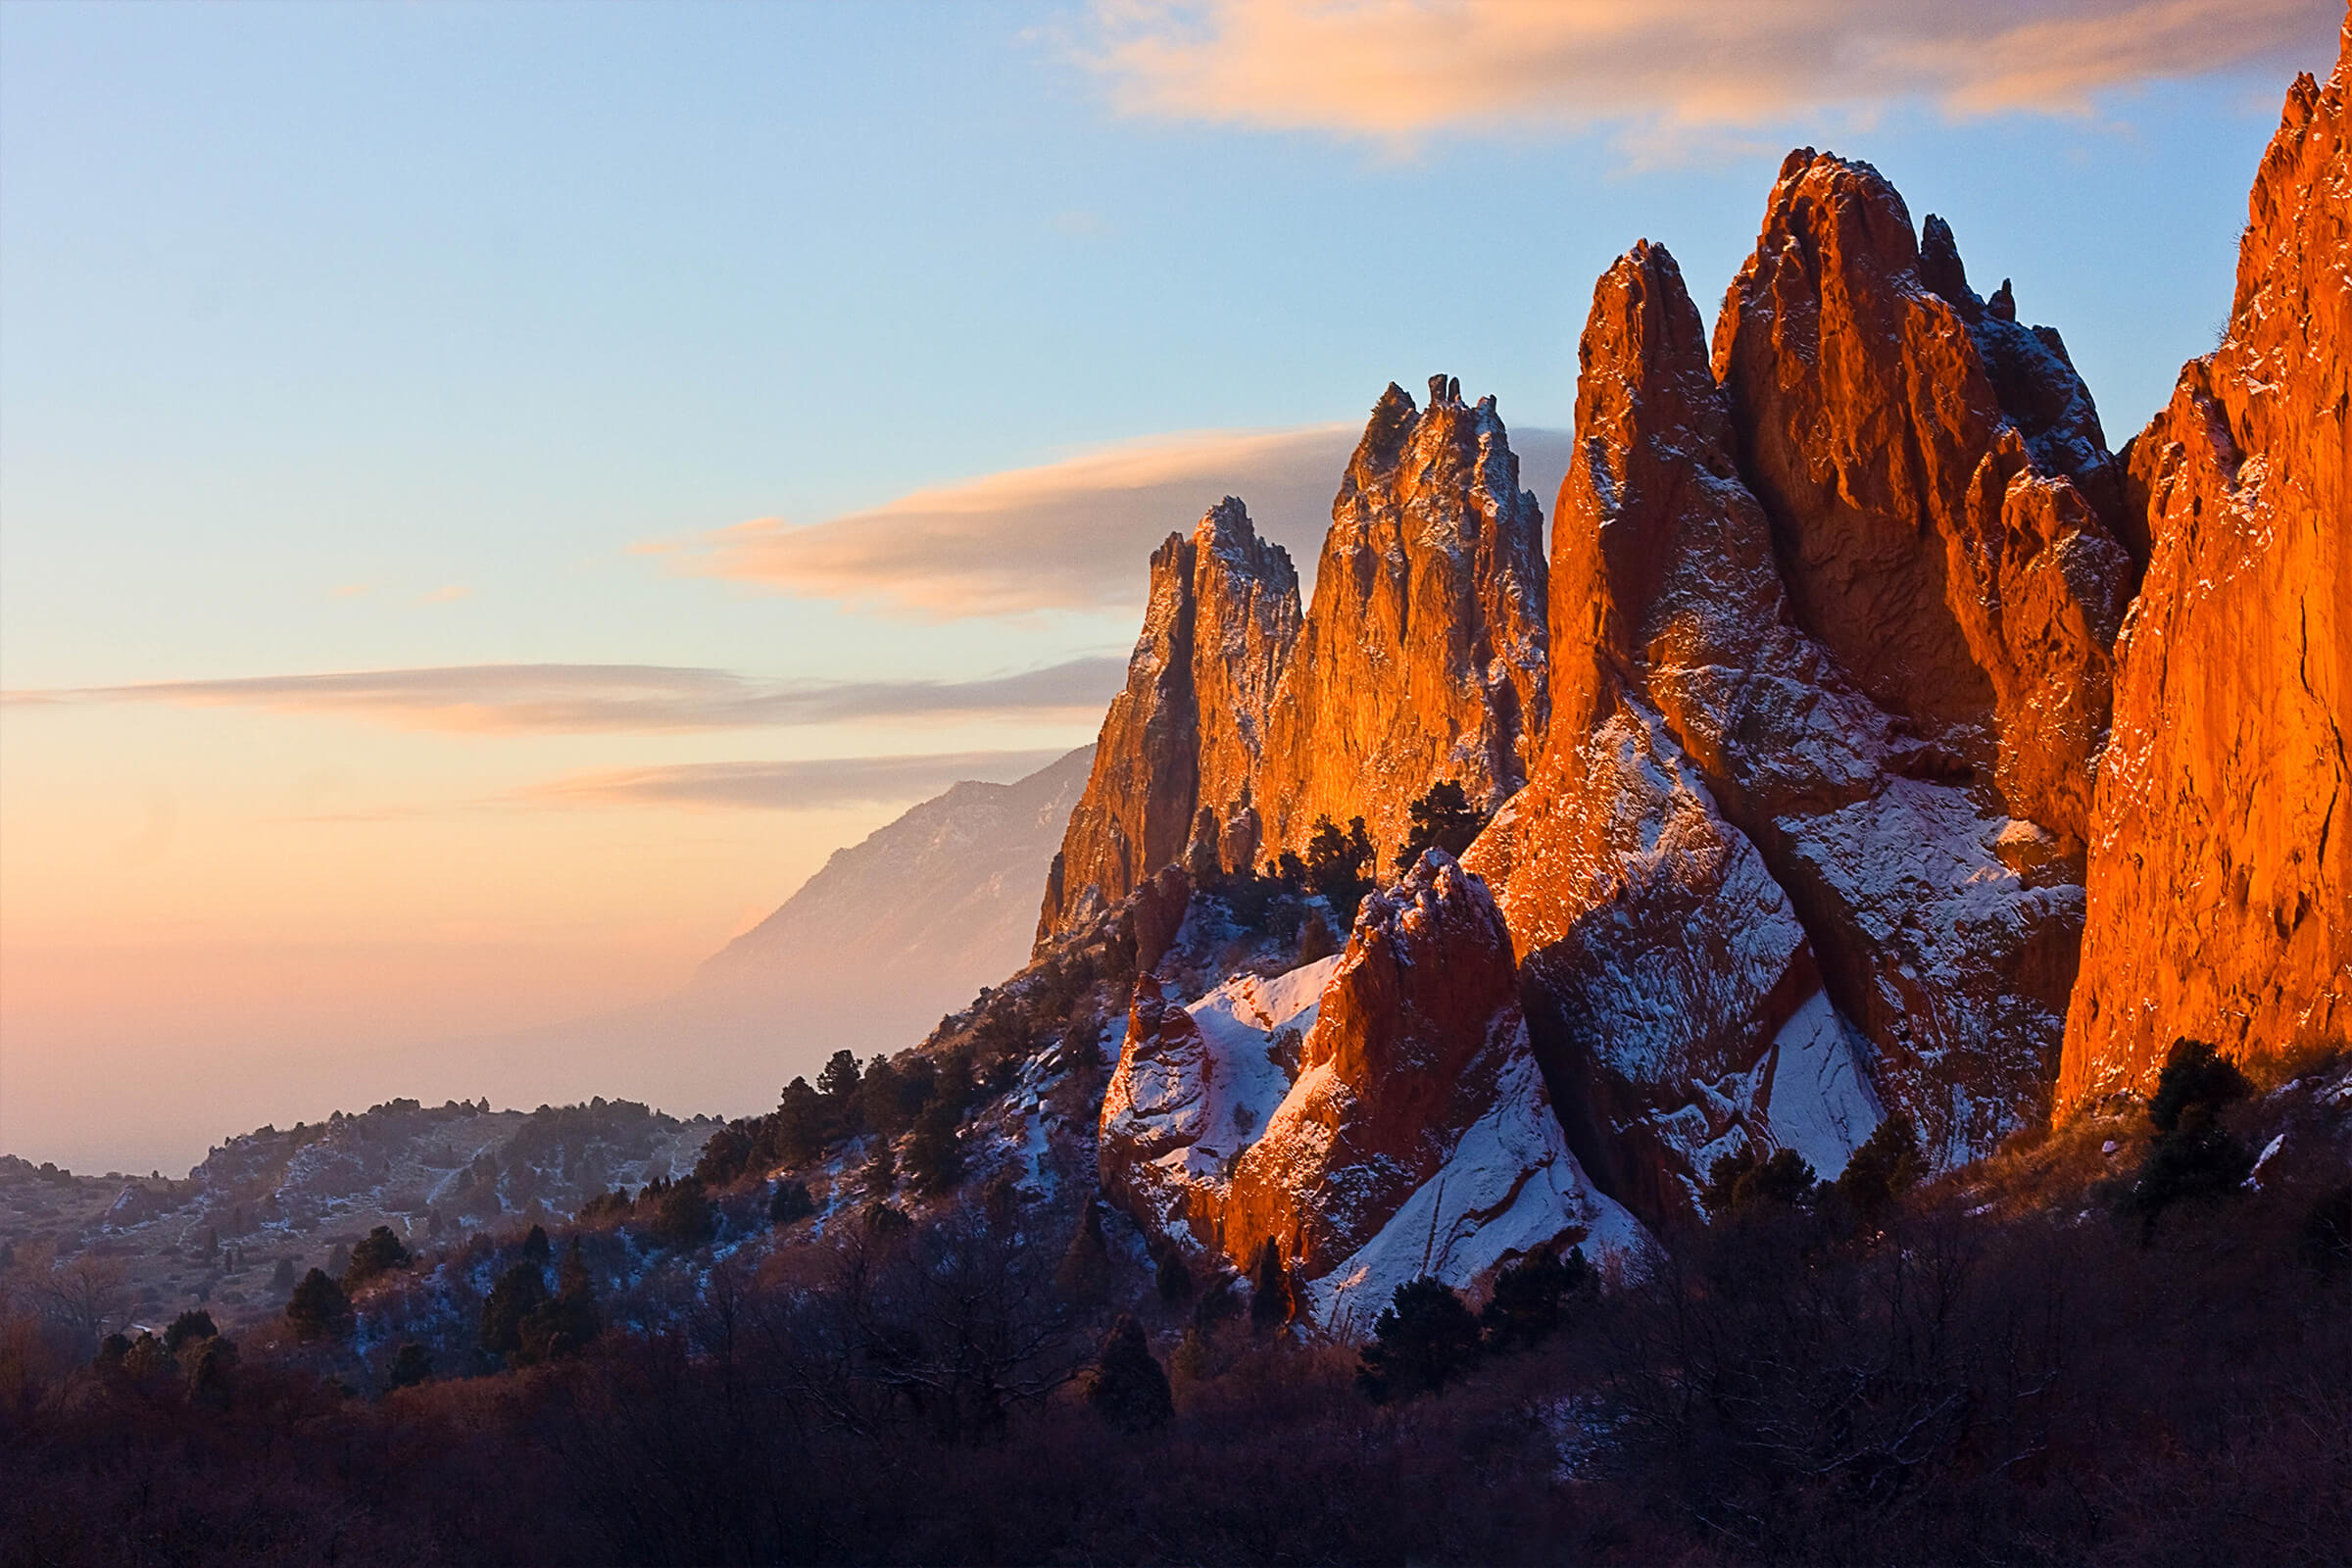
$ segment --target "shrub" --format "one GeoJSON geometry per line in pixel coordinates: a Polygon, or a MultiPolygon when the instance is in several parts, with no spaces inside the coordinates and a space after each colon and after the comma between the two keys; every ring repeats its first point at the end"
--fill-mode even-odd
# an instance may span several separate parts
{"type": "Polygon", "coordinates": [[[1830,1187],[1839,1201],[1862,1222],[1875,1225],[1894,1202],[1919,1180],[1925,1169],[1912,1121],[1899,1109],[1879,1126],[1849,1159],[1844,1171],[1830,1187]]]}
{"type": "Polygon", "coordinates": [[[1262,1330],[1287,1324],[1294,1315],[1296,1304],[1291,1281],[1276,1241],[1270,1237],[1263,1243],[1252,1275],[1252,1293],[1250,1304],[1251,1326],[1262,1330]]]}
{"type": "Polygon", "coordinates": [[[936,1197],[954,1189],[962,1178],[964,1163],[956,1108],[945,1098],[932,1102],[916,1119],[906,1145],[907,1173],[919,1194],[936,1197]]]}
{"type": "Polygon", "coordinates": [[[1435,1278],[1426,1276],[1397,1287],[1391,1303],[1376,1319],[1373,1342],[1361,1351],[1358,1384],[1374,1403],[1409,1397],[1441,1388],[1474,1364],[1481,1347],[1480,1322],[1452,1290],[1435,1278]]]}

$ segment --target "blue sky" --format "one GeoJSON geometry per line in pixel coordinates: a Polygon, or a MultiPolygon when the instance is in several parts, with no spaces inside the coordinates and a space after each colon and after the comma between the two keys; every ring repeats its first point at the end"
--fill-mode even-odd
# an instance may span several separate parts
{"type": "MultiPolygon", "coordinates": [[[[1250,473],[1235,433],[1298,431],[1298,473],[1263,479],[1261,522],[1310,549],[1340,444],[1385,384],[1449,370],[1521,429],[1567,424],[1577,339],[1595,275],[1637,237],[1666,242],[1708,308],[1750,244],[1780,157],[1804,142],[1879,163],[1922,216],[1944,214],[1981,287],[2011,275],[2024,317],[2061,328],[2120,446],[2225,317],[2249,178],[2294,67],[2325,68],[2342,13],[2331,1],[1995,0],[1977,33],[1919,4],[1488,8],[1459,59],[1367,23],[1326,60],[1280,29],[1324,16],[1295,5],[63,6],[0,6],[0,685],[22,692],[527,662],[685,665],[754,682],[965,680],[1125,652],[1149,545],[1250,473]],[[865,532],[918,493],[1028,468],[988,492],[1007,563],[1097,549],[1135,564],[1129,596],[959,603],[952,578],[910,597],[730,581],[698,541],[760,518],[865,532]],[[1180,432],[1200,432],[1158,489],[1083,488],[1180,432]],[[1057,484],[1056,533],[1024,507],[1057,484]]],[[[0,1004],[19,1006],[0,1064],[21,1086],[73,1052],[168,1050],[163,1014],[105,1009],[194,953],[235,950],[260,977],[204,1039],[315,1040],[365,1012],[371,1040],[424,1028],[368,987],[270,1025],[271,954],[516,948],[503,1007],[555,1016],[665,985],[906,799],[579,806],[514,825],[484,807],[619,769],[1057,748],[1092,735],[1085,704],[768,725],[526,724],[505,708],[351,710],[271,689],[10,707],[0,746],[0,1004]]],[[[0,1147],[34,1152],[24,1113],[0,1104],[0,1147]]],[[[1396,14],[1461,32],[1444,4],[1396,14]]],[[[429,956],[391,989],[431,987],[429,956]]],[[[481,1021],[453,1003],[432,1029],[481,1021]]]]}

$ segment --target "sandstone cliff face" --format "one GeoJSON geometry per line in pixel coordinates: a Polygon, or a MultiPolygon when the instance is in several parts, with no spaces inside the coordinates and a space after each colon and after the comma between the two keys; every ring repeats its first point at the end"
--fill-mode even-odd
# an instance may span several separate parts
{"type": "Polygon", "coordinates": [[[2113,738],[2100,767],[2088,878],[2089,916],[2058,1090],[2062,1108],[2122,1088],[2145,1089],[2175,1038],[2201,1038],[2245,1058],[2352,1033],[2352,154],[2347,154],[2347,95],[2352,92],[2352,22],[2346,24],[2342,56],[2324,90],[2307,75],[2296,82],[2253,186],[2228,334],[2218,351],[2185,367],[2171,402],[2128,448],[2128,493],[2154,542],[2144,587],[2121,637],[2113,738]]]}
{"type": "Polygon", "coordinates": [[[1152,557],[1149,605],[1124,690],[1113,700],[1103,724],[1085,793],[1074,810],[1050,875],[1037,934],[1040,941],[1123,900],[1161,866],[1184,862],[1203,814],[1221,863],[1249,864],[1256,850],[1255,812],[1250,802],[1250,779],[1259,762],[1274,687],[1300,630],[1297,572],[1282,547],[1258,540],[1242,502],[1228,497],[1203,517],[1189,537],[1172,534],[1152,557]]]}
{"type": "Polygon", "coordinates": [[[1105,1102],[1100,1145],[1103,1186],[1155,1230],[1246,1269],[1267,1239],[1276,1241],[1310,1310],[1325,1322],[1375,1314],[1396,1285],[1427,1271],[1470,1285],[1515,1254],[1570,1239],[1617,1250],[1635,1245],[1639,1232],[1622,1210],[1592,1190],[1566,1145],[1519,1014],[1508,933],[1486,887],[1438,851],[1395,888],[1368,899],[1344,953],[1271,980],[1238,976],[1189,1007],[1175,1006],[1152,980],[1142,984],[1105,1102]]]}
{"type": "Polygon", "coordinates": [[[1266,814],[1270,848],[1302,846],[1320,813],[1342,823],[1361,813],[1385,863],[1404,834],[1408,804],[1439,780],[1460,781],[1473,802],[1491,807],[1519,787],[1539,747],[1547,711],[1545,575],[1540,506],[1518,486],[1518,466],[1492,398],[1465,406],[1454,382],[1433,376],[1426,410],[1393,383],[1384,394],[1342,481],[1303,634],[1277,695],[1257,797],[1266,814]]]}
{"type": "Polygon", "coordinates": [[[1946,225],[1933,221],[1924,258],[1902,200],[1873,168],[1805,150],[1784,164],[1756,249],[1733,284],[1715,332],[1715,369],[1729,396],[1742,473],[1770,519],[1794,619],[1885,711],[1910,721],[1947,760],[1944,772],[1980,776],[1997,788],[2009,810],[2079,846],[2086,837],[2092,764],[2107,728],[2111,645],[2132,586],[2132,563],[2095,509],[2115,510],[2116,481],[2089,400],[2053,331],[2018,328],[2006,285],[1985,305],[1969,290],[1946,225]]]}
{"type": "MultiPolygon", "coordinates": [[[[1717,384],[1700,323],[1670,256],[1644,244],[1603,275],[1581,348],[1577,455],[1555,513],[1551,749],[1536,779],[1468,858],[1498,883],[1520,952],[1531,1025],[1581,1154],[1609,1189],[1647,1215],[1683,1208],[1712,1156],[1740,1140],[1794,1148],[1833,1170],[1887,1105],[1910,1112],[1932,1153],[1950,1161],[1979,1152],[2042,1109],[2055,1058],[2082,906],[2058,834],[2011,815],[1992,777],[1971,775],[1964,749],[2001,732],[1997,702],[1939,724],[1882,707],[1803,624],[1774,527],[1740,458],[1737,385],[1717,384]]],[[[1847,604],[1832,588],[1896,593],[1975,676],[1971,639],[1941,597],[1922,602],[1918,586],[1965,554],[1882,514],[1846,529],[1876,551],[1810,579],[1820,620],[1838,629],[1897,611],[1847,604]]],[[[1777,194],[1764,249],[1835,259],[1842,224],[1884,250],[1910,255],[1908,221],[1866,170],[1798,159],[1777,194]],[[1790,193],[1824,170],[1873,199],[1807,208],[1790,193]]],[[[1886,449],[1936,450],[1893,421],[1868,439],[1839,422],[1887,411],[1835,402],[1749,427],[1746,450],[1779,470],[1812,476],[1819,462],[1886,449]]],[[[1902,351],[1905,311],[1939,325],[1943,374],[1985,406],[1980,471],[2026,451],[2029,436],[1996,409],[1962,317],[1911,281],[1875,346],[1883,359],[1902,351]]],[[[2010,511],[2068,507],[2080,525],[2046,552],[2099,564],[2119,585],[2129,566],[2072,487],[2020,459],[2010,511]]],[[[2107,473],[2085,396],[2041,405],[2034,438],[2085,473],[2107,473]]],[[[1743,374],[1777,398],[1817,373],[1811,338],[1744,348],[1743,374]]],[[[2060,665],[2052,703],[2083,717],[2102,701],[2104,643],[2079,614],[2085,659],[2060,665]]],[[[1847,324],[1837,331],[1848,381],[1903,382],[1847,324]]],[[[1717,338],[1719,367],[1761,310],[1736,287],[1717,338]]],[[[1935,229],[1949,287],[1966,287],[1946,230],[1935,229]]],[[[1820,318],[1818,297],[1792,304],[1783,277],[1773,311],[1820,318]]],[[[1885,281],[1847,233],[1848,270],[1885,281]]],[[[2002,590],[2021,601],[2032,574],[2012,571],[2002,590]]],[[[1951,411],[1925,386],[1920,407],[1951,411]]],[[[1828,290],[1852,310],[1855,288],[1828,290]]],[[[1871,491],[1853,480],[1837,503],[1871,491]]]]}

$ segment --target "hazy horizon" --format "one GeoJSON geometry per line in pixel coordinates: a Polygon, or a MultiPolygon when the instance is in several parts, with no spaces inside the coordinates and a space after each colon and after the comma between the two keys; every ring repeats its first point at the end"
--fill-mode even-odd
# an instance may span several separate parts
{"type": "MultiPolygon", "coordinates": [[[[1332,49],[1313,9],[1285,5],[683,8],[0,8],[0,1151],[88,1169],[181,1171],[223,1136],[387,1100],[648,1098],[676,1115],[759,1107],[678,1102],[715,1082],[651,1058],[613,1087],[551,1088],[550,1048],[478,1047],[660,999],[848,846],[960,776],[1006,779],[1092,738],[1133,638],[1148,549],[1230,489],[1309,572],[1340,464],[1380,388],[1444,371],[1497,399],[1548,515],[1574,414],[1576,344],[1594,275],[1638,237],[1666,243],[1708,311],[1743,255],[1787,148],[1822,144],[1880,165],[1913,207],[1948,218],[1980,289],[2013,278],[2021,318],[2059,327],[2118,447],[2160,404],[2228,310],[2246,189],[2290,73],[2332,58],[2337,6],[2005,0],[1961,27],[1885,6],[1790,8],[1811,34],[1753,12],[1667,7],[1640,27],[1595,7],[1393,10],[1332,49]]],[[[745,1081],[805,1070],[783,1043],[730,1044],[745,1081]]]]}

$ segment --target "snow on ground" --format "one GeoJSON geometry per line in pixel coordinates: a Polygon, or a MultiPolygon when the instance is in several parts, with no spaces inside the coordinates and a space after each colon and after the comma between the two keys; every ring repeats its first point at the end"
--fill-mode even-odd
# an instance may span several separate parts
{"type": "Polygon", "coordinates": [[[1885,1118],[1863,1067],[1867,1043],[1838,1012],[1824,992],[1816,992],[1784,1026],[1773,1043],[1774,1061],[1766,1099],[1768,1135],[1777,1148],[1792,1150],[1809,1161],[1825,1181],[1841,1173],[1850,1156],[1885,1118]]]}
{"type": "Polygon", "coordinates": [[[1341,1335],[1364,1335],[1400,1285],[1428,1273],[1459,1288],[1478,1284],[1508,1259],[1565,1240],[1579,1242],[1595,1262],[1608,1253],[1638,1254],[1646,1244],[1646,1234],[1629,1212],[1594,1189],[1568,1148],[1534,1058],[1522,1043],[1498,1077],[1494,1103],[1463,1135],[1445,1164],[1409,1198],[1370,1241],[1304,1291],[1313,1317],[1341,1335]]]}

